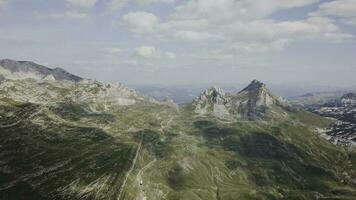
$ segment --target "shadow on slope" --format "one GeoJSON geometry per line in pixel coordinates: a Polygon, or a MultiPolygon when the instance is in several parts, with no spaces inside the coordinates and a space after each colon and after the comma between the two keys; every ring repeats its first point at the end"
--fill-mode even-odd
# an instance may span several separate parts
{"type": "MultiPolygon", "coordinates": [[[[222,126],[213,121],[205,120],[199,120],[194,122],[194,126],[198,129],[205,140],[206,145],[218,151],[232,152],[235,156],[225,162],[228,169],[232,171],[234,170],[241,171],[247,174],[247,180],[251,190],[263,191],[275,191],[269,194],[262,195],[267,199],[316,199],[319,197],[339,197],[336,199],[349,199],[356,196],[356,191],[348,188],[353,187],[343,182],[340,172],[343,168],[343,163],[332,168],[326,163],[331,161],[321,155],[317,155],[310,152],[302,146],[297,146],[282,139],[285,134],[283,129],[277,127],[271,128],[271,133],[260,131],[258,127],[254,127],[250,128],[222,126]],[[272,194],[271,198],[266,197],[272,194]],[[277,130],[281,132],[274,132],[277,130]]],[[[330,150],[323,149],[323,146],[319,146],[320,150],[326,152],[330,150]]],[[[305,137],[305,143],[309,138],[305,137]]]]}

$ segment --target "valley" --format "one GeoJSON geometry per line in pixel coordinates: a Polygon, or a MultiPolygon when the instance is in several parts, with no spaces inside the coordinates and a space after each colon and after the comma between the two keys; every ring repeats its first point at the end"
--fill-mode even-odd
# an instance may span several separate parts
{"type": "Polygon", "coordinates": [[[248,200],[252,199],[267,200],[275,199],[286,200],[296,199],[300,200],[327,199],[351,200],[356,198],[356,150],[333,144],[321,136],[316,130],[324,130],[334,123],[333,119],[323,117],[293,106],[287,101],[275,96],[265,84],[255,80],[238,93],[228,93],[217,87],[213,87],[204,91],[190,103],[178,105],[171,101],[159,101],[140,94],[120,84],[106,84],[89,80],[76,81],[39,79],[16,79],[12,76],[0,83],[0,199],[13,200],[32,199],[45,200],[49,199],[64,200],[68,199],[101,200],[145,200],[158,199],[175,200],[179,199],[200,200],[248,200]]]}

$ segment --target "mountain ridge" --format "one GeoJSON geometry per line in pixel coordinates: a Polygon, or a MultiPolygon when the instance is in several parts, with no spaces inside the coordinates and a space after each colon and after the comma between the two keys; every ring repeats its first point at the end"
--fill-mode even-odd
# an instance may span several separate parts
{"type": "Polygon", "coordinates": [[[31,61],[17,61],[9,59],[2,59],[0,62],[0,71],[3,76],[3,79],[22,79],[31,78],[39,80],[53,80],[79,82],[85,79],[78,76],[72,74],[61,68],[50,68],[36,63],[31,61]]]}
{"type": "Polygon", "coordinates": [[[264,83],[254,79],[251,83],[239,92],[235,93],[226,93],[220,88],[214,86],[206,90],[199,95],[192,103],[195,108],[195,113],[202,115],[211,114],[217,117],[222,118],[241,118],[258,119],[262,119],[267,110],[273,106],[271,105],[281,105],[280,99],[274,96],[264,83]]]}
{"type": "Polygon", "coordinates": [[[260,82],[254,81],[242,91],[235,93],[227,93],[216,86],[203,91],[193,103],[183,105],[179,108],[168,98],[162,103],[140,95],[121,84],[105,84],[95,81],[84,81],[78,82],[36,79],[24,79],[22,80],[7,80],[0,83],[0,199],[13,200],[31,199],[42,200],[66,200],[70,199],[93,200],[187,200],[314,200],[327,199],[350,200],[356,198],[356,152],[352,151],[331,143],[319,136],[315,130],[326,128],[331,122],[327,118],[316,115],[301,109],[286,109],[283,101],[274,96],[268,88],[260,82]],[[198,105],[207,112],[201,114],[194,112],[198,105]]]}

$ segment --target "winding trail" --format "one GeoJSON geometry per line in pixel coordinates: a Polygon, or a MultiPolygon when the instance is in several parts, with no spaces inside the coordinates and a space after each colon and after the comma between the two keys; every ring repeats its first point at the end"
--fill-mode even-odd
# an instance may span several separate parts
{"type": "Polygon", "coordinates": [[[135,156],[131,166],[129,170],[126,174],[125,178],[120,189],[117,200],[120,200],[122,194],[124,189],[129,176],[132,172],[135,166],[142,144],[143,140],[143,136],[142,134],[140,142],[137,148],[135,156]]]}
{"type": "Polygon", "coordinates": [[[143,185],[144,184],[142,178],[142,174],[148,169],[153,166],[153,165],[157,160],[156,158],[150,162],[139,171],[136,178],[136,182],[138,183],[140,190],[140,192],[138,200],[146,200],[146,197],[144,192],[143,185]]]}

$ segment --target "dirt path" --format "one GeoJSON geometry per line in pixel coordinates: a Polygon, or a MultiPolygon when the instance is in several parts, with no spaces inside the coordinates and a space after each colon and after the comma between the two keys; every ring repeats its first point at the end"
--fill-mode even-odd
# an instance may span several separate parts
{"type": "Polygon", "coordinates": [[[153,166],[153,165],[157,160],[156,158],[153,160],[141,169],[138,173],[136,179],[136,181],[140,189],[140,193],[138,199],[139,200],[145,200],[147,199],[145,195],[145,192],[143,187],[144,183],[142,178],[142,174],[148,169],[153,166]]]}
{"type": "Polygon", "coordinates": [[[120,189],[119,194],[117,200],[120,200],[122,194],[124,189],[129,176],[132,172],[135,166],[142,144],[143,138],[143,136],[142,136],[139,144],[137,148],[135,156],[131,166],[129,170],[126,174],[125,178],[120,189]]]}

